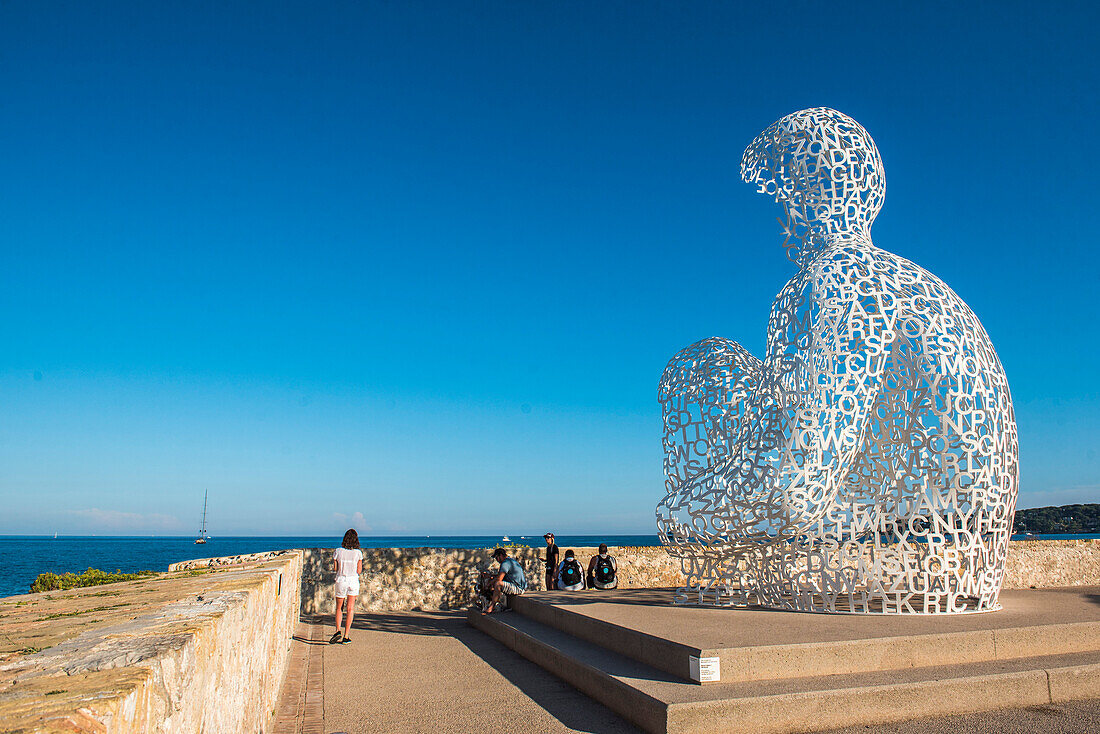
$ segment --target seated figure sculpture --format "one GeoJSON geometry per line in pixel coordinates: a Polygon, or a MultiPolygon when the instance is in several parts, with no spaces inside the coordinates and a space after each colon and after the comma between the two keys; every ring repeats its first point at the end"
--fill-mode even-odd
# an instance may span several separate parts
{"type": "Polygon", "coordinates": [[[984,329],[971,309],[941,280],[912,262],[872,245],[870,228],[884,201],[885,181],[880,153],[868,133],[850,117],[825,107],[789,114],[766,129],[745,149],[741,177],[783,205],[787,251],[799,270],[780,291],[771,308],[763,362],[729,339],[707,338],[682,350],[669,362],[658,388],[664,419],[666,495],[657,507],[658,534],[670,553],[680,559],[689,584],[676,595],[679,603],[758,604],[772,608],[821,612],[934,614],[997,610],[1017,491],[1018,470],[1016,425],[1006,375],[984,329]]]}

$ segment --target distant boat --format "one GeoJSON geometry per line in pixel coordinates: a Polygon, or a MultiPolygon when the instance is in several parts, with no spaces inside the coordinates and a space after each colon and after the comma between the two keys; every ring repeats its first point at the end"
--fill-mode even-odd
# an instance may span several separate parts
{"type": "Polygon", "coordinates": [[[208,489],[204,494],[204,504],[202,524],[199,536],[194,542],[196,544],[207,544],[206,521],[207,502],[208,494],[208,489]]]}
{"type": "Polygon", "coordinates": [[[56,532],[55,533],[53,537],[55,539],[57,539],[58,536],[56,532]]]}
{"type": "Polygon", "coordinates": [[[502,539],[502,542],[511,542],[511,540],[508,536],[504,536],[502,539]]]}

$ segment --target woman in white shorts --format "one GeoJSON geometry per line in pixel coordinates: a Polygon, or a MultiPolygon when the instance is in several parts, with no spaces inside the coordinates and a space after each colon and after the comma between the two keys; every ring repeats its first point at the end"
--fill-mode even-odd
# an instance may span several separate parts
{"type": "Polygon", "coordinates": [[[359,576],[362,571],[363,555],[361,550],[357,533],[354,529],[349,529],[344,536],[341,547],[334,552],[336,609],[335,614],[336,632],[330,639],[330,644],[350,644],[350,629],[353,621],[355,601],[359,593],[359,576]],[[343,631],[341,631],[341,618],[346,599],[346,618],[343,631]]]}

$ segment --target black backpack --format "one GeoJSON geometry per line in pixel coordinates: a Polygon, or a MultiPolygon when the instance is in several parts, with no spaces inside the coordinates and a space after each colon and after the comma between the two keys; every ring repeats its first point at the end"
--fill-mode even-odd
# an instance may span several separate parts
{"type": "Polygon", "coordinates": [[[581,582],[582,577],[581,568],[575,559],[566,559],[562,572],[562,580],[565,586],[572,586],[581,582]]]}
{"type": "Polygon", "coordinates": [[[608,584],[615,580],[615,571],[610,559],[610,557],[598,557],[597,563],[594,574],[597,581],[602,584],[608,584]]]}

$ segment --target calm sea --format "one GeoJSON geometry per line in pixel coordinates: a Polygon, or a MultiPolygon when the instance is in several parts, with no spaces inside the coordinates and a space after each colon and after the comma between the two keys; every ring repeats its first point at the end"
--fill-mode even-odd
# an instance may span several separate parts
{"type": "MultiPolygon", "coordinates": [[[[142,570],[165,571],[169,564],[190,559],[226,556],[280,549],[315,547],[338,547],[342,537],[211,537],[205,546],[195,545],[193,537],[102,537],[0,536],[0,597],[26,593],[39,572],[82,572],[90,567],[110,571],[136,572],[142,570]]],[[[476,548],[493,547],[502,541],[501,536],[423,536],[371,537],[361,536],[362,547],[399,547],[476,548]]],[[[556,541],[561,548],[595,546],[602,542],[615,546],[658,546],[657,535],[559,536],[556,541]]],[[[543,548],[545,543],[541,537],[511,536],[511,543],[543,548]]]]}
{"type": "MultiPolygon", "coordinates": [[[[38,574],[44,572],[81,572],[89,568],[113,571],[133,572],[143,570],[165,571],[169,564],[189,559],[225,556],[279,549],[314,547],[337,547],[340,537],[237,537],[211,538],[205,546],[196,546],[191,537],[98,537],[0,536],[0,597],[26,593],[38,574]]],[[[425,536],[365,537],[360,538],[362,547],[400,547],[477,548],[492,547],[502,542],[499,536],[425,536]]],[[[556,541],[563,550],[570,547],[592,547],[604,542],[612,546],[654,546],[659,544],[656,535],[559,536],[556,541]]],[[[1100,538],[1100,534],[1036,535],[1030,539],[1067,539],[1100,538]]],[[[539,547],[545,546],[541,537],[511,536],[511,543],[539,547]]]]}

